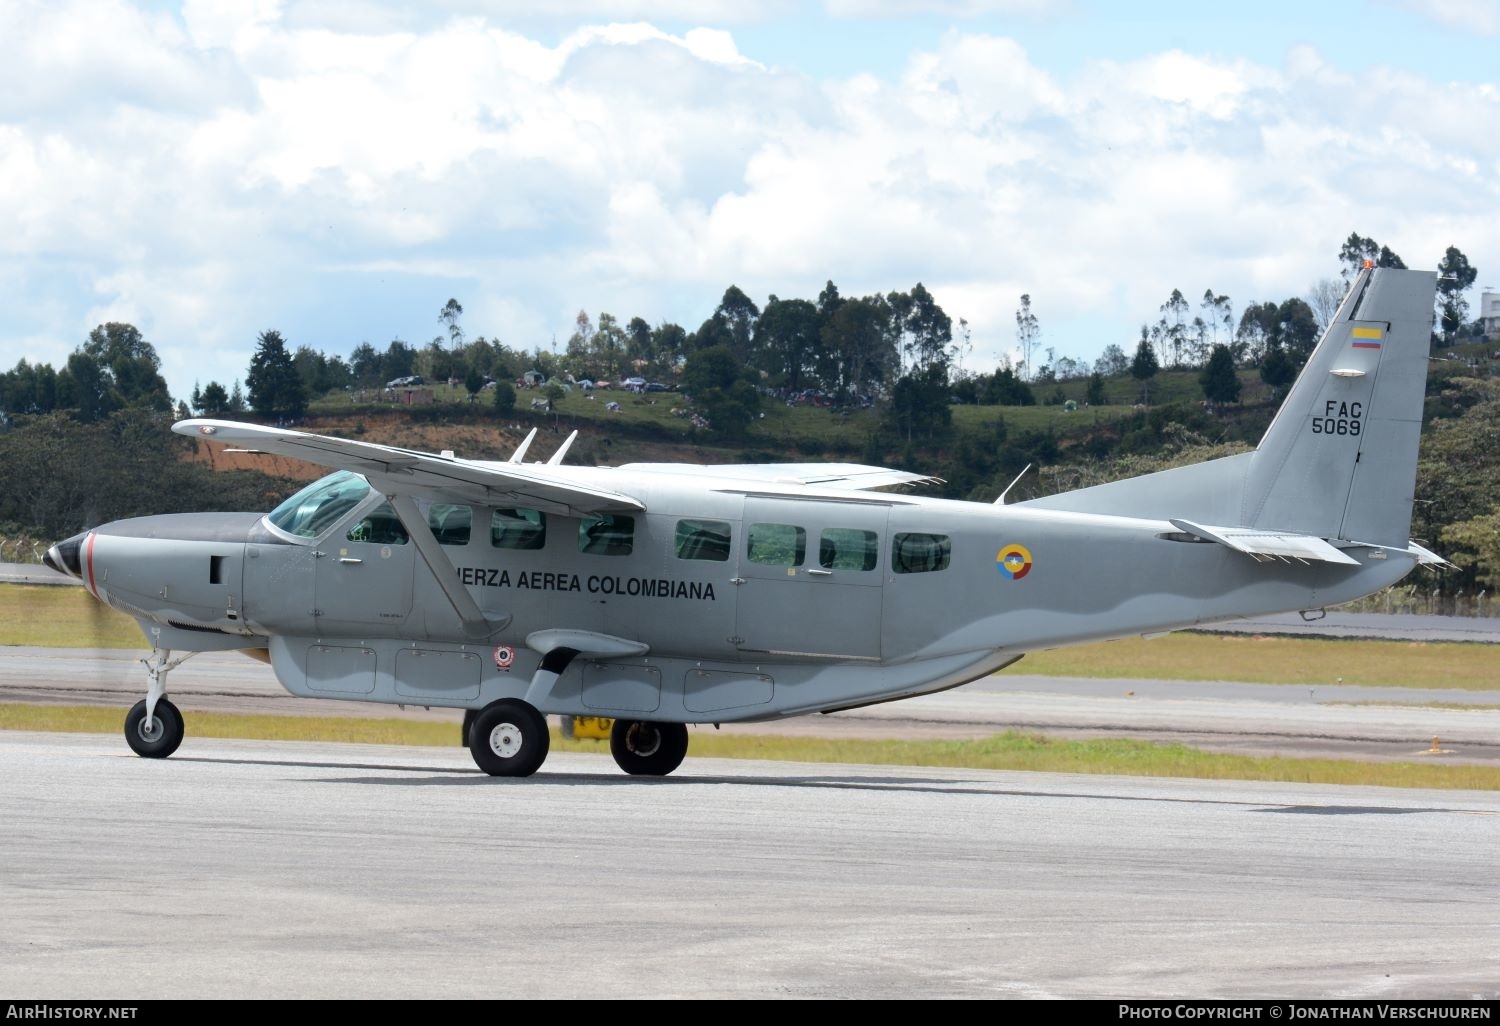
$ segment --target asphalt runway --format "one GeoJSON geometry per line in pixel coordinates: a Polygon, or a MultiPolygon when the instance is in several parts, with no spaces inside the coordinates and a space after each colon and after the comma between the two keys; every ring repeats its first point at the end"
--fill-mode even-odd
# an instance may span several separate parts
{"type": "MultiPolygon", "coordinates": [[[[1023,730],[1063,737],[1122,737],[1181,742],[1208,750],[1260,755],[1307,756],[1394,761],[1469,762],[1500,765],[1500,692],[1345,686],[1317,687],[1200,682],[1040,677],[1006,672],[945,693],[833,714],[804,716],[776,722],[723,726],[728,732],[796,734],[840,738],[979,738],[1006,730],[1023,730]]],[[[291,697],[280,687],[268,666],[236,652],[197,654],[169,675],[169,692],[186,715],[189,736],[195,711],[316,715],[388,716],[452,721],[457,743],[459,712],[291,697]]],[[[103,705],[124,711],[145,693],[141,651],[0,647],[0,701],[103,705]]]]}
{"type": "Polygon", "coordinates": [[[39,998],[994,998],[1500,997],[1500,923],[1494,914],[1494,853],[1500,846],[1500,797],[1491,794],[1012,773],[688,760],[676,776],[657,781],[622,777],[605,756],[555,755],[535,778],[495,781],[476,772],[462,751],[189,739],[170,761],[138,760],[113,738],[4,732],[0,734],[0,910],[0,992],[39,998]]]}

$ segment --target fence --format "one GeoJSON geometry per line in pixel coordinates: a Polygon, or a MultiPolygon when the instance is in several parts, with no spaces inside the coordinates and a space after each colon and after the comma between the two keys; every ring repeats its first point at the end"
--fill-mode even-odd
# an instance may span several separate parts
{"type": "Polygon", "coordinates": [[[0,563],[5,562],[23,564],[41,564],[43,555],[51,543],[23,535],[16,537],[0,537],[0,563]]]}
{"type": "Polygon", "coordinates": [[[1487,589],[1466,592],[1461,590],[1452,594],[1445,594],[1435,588],[1426,588],[1419,585],[1396,585],[1373,595],[1339,607],[1342,611],[1396,614],[1437,615],[1467,617],[1487,617],[1500,615],[1500,610],[1490,598],[1487,589]]]}

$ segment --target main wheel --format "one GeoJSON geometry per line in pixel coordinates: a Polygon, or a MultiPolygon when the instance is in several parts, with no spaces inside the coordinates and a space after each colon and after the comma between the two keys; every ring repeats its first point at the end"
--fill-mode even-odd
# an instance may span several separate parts
{"type": "Polygon", "coordinates": [[[544,716],[528,703],[517,699],[501,699],[492,703],[479,712],[469,732],[469,747],[474,760],[481,770],[493,776],[530,776],[542,765],[550,749],[550,736],[544,716]]]}
{"type": "Polygon", "coordinates": [[[156,704],[150,728],[146,727],[146,700],[141,700],[130,709],[125,719],[124,732],[128,744],[137,755],[147,758],[165,759],[176,751],[183,739],[185,732],[183,717],[175,705],[163,697],[156,704]]]}
{"type": "Polygon", "coordinates": [[[622,720],[616,719],[611,731],[611,753],[621,769],[632,775],[666,776],[682,763],[688,748],[688,732],[685,724],[622,720]]]}

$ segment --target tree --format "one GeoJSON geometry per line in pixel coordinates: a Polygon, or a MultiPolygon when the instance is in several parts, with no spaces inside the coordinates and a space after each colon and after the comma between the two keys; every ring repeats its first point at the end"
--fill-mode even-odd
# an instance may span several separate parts
{"type": "Polygon", "coordinates": [[[1199,376],[1200,384],[1209,403],[1215,405],[1238,402],[1240,398],[1241,385],[1230,349],[1226,345],[1218,344],[1213,347],[1209,358],[1199,376]]]}
{"type": "Polygon", "coordinates": [[[449,338],[454,349],[460,347],[463,342],[463,331],[458,321],[463,313],[463,306],[454,298],[450,298],[439,313],[438,320],[446,325],[449,338]]]}
{"type": "Polygon", "coordinates": [[[1089,378],[1085,399],[1088,405],[1093,406],[1107,405],[1104,376],[1096,369],[1089,378]]]}
{"type": "Polygon", "coordinates": [[[1021,373],[1023,378],[1032,378],[1032,352],[1040,337],[1039,322],[1032,310],[1029,294],[1022,294],[1020,301],[1020,305],[1015,314],[1017,329],[1017,338],[1021,353],[1021,373]]]}
{"type": "Polygon", "coordinates": [[[884,296],[874,295],[840,301],[833,307],[833,313],[825,319],[820,332],[817,372],[824,388],[864,395],[874,384],[886,382],[898,364],[898,357],[889,330],[891,310],[884,296]]]}
{"type": "Polygon", "coordinates": [[[903,367],[924,373],[934,368],[941,368],[941,376],[946,382],[952,339],[952,321],[920,281],[909,293],[892,292],[885,298],[890,310],[889,326],[893,333],[892,343],[901,359],[903,367]]]}
{"type": "Polygon", "coordinates": [[[1437,296],[1436,305],[1445,339],[1451,343],[1463,325],[1469,308],[1463,293],[1472,286],[1477,277],[1477,269],[1470,264],[1466,256],[1455,247],[1449,246],[1438,266],[1437,296]]]}
{"type": "Polygon", "coordinates": [[[759,394],[753,382],[728,345],[717,345],[690,353],[683,370],[683,385],[696,406],[700,408],[714,431],[733,437],[743,434],[759,411],[759,394]]]}
{"type": "Polygon", "coordinates": [[[161,412],[171,411],[173,405],[165,382],[159,372],[160,362],[154,347],[144,339],[138,329],[128,323],[111,322],[95,327],[80,351],[97,362],[103,376],[102,387],[112,395],[111,402],[118,407],[138,406],[161,412]]]}
{"type": "Polygon", "coordinates": [[[297,419],[306,411],[307,397],[300,377],[280,333],[275,330],[267,330],[258,336],[256,351],[252,356],[246,382],[249,389],[251,407],[258,416],[279,421],[297,419]]]}
{"type": "Polygon", "coordinates": [[[1347,291],[1347,284],[1336,279],[1324,277],[1311,286],[1306,297],[1306,302],[1312,311],[1320,333],[1325,332],[1332,321],[1347,291]]]}
{"type": "Polygon", "coordinates": [[[1342,266],[1340,275],[1347,282],[1352,282],[1367,261],[1376,267],[1404,269],[1406,266],[1399,256],[1387,247],[1379,244],[1372,238],[1361,237],[1356,233],[1351,233],[1342,246],[1339,255],[1342,266]]]}
{"type": "Polygon", "coordinates": [[[476,368],[470,365],[465,374],[464,385],[472,403],[478,395],[485,385],[484,375],[476,368]]]}
{"type": "Polygon", "coordinates": [[[1500,507],[1489,513],[1451,524],[1442,530],[1440,537],[1449,547],[1448,556],[1457,565],[1473,568],[1477,582],[1490,590],[1500,584],[1500,507]]]}
{"type": "Polygon", "coordinates": [[[688,332],[678,324],[665,322],[652,330],[652,346],[654,354],[654,366],[662,370],[675,368],[686,357],[688,350],[688,332]]]}
{"type": "Polygon", "coordinates": [[[1266,348],[1260,363],[1259,373],[1262,380],[1273,389],[1273,394],[1278,394],[1281,388],[1291,383],[1296,378],[1297,368],[1295,362],[1291,359],[1278,341],[1272,341],[1266,348]]]}
{"type": "Polygon", "coordinates": [[[76,350],[69,357],[64,376],[71,404],[77,411],[78,419],[84,423],[93,423],[104,419],[120,407],[119,399],[106,370],[96,358],[81,350],[76,350]]]}
{"type": "Polygon", "coordinates": [[[591,368],[597,377],[607,380],[617,380],[627,346],[627,334],[612,314],[600,313],[598,326],[590,342],[591,368]]]}
{"type": "Polygon", "coordinates": [[[193,405],[200,416],[211,417],[217,417],[230,412],[230,397],[224,386],[216,381],[211,381],[199,392],[195,392],[193,405]]]}
{"type": "Polygon", "coordinates": [[[496,413],[502,416],[511,414],[514,410],[516,403],[516,390],[510,381],[502,378],[495,384],[493,402],[496,413]]]}
{"type": "Polygon", "coordinates": [[[1107,376],[1118,376],[1127,373],[1130,367],[1130,359],[1119,344],[1110,343],[1105,348],[1095,364],[1096,371],[1107,376]]]}
{"type": "Polygon", "coordinates": [[[626,328],[626,358],[633,369],[656,362],[655,341],[651,326],[643,318],[636,316],[631,319],[626,328]]]}
{"type": "Polygon", "coordinates": [[[795,392],[802,389],[805,377],[815,370],[819,338],[818,309],[809,301],[800,299],[782,300],[773,294],[769,298],[756,324],[754,342],[755,364],[772,376],[773,382],[795,392]]]}
{"type": "Polygon", "coordinates": [[[1147,329],[1143,324],[1142,335],[1130,367],[1130,373],[1134,378],[1142,383],[1143,402],[1149,405],[1149,382],[1158,373],[1160,366],[1154,349],[1147,335],[1147,329]]]}
{"type": "Polygon", "coordinates": [[[885,427],[910,444],[915,438],[930,439],[947,434],[952,420],[945,370],[941,365],[924,369],[915,369],[898,380],[892,390],[891,397],[884,414],[885,427]]]}
{"type": "Polygon", "coordinates": [[[1162,315],[1161,325],[1165,351],[1171,355],[1170,363],[1174,366],[1180,366],[1182,361],[1182,351],[1186,336],[1184,319],[1189,308],[1186,300],[1179,289],[1174,288],[1168,299],[1160,308],[1162,315]]]}
{"type": "Polygon", "coordinates": [[[1275,337],[1285,348],[1297,367],[1301,367],[1311,354],[1319,338],[1318,326],[1311,307],[1302,299],[1294,297],[1286,300],[1277,308],[1277,329],[1275,337]]]}
{"type": "Polygon", "coordinates": [[[737,358],[743,364],[748,363],[752,355],[751,347],[757,321],[761,312],[753,301],[735,285],[731,285],[726,290],[714,313],[728,327],[729,343],[737,358]]]}
{"type": "Polygon", "coordinates": [[[415,371],[415,364],[418,353],[414,347],[397,338],[390,342],[380,361],[380,373],[376,382],[382,382],[413,375],[415,371]]]}
{"type": "Polygon", "coordinates": [[[1009,365],[1001,367],[981,382],[979,392],[983,403],[990,405],[1030,406],[1036,404],[1035,394],[1030,386],[1017,375],[1009,365]]]}

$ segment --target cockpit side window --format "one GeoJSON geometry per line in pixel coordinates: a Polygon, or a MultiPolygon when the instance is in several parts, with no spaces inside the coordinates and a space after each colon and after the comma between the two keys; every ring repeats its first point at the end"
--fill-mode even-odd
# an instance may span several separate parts
{"type": "Polygon", "coordinates": [[[340,471],[316,481],[299,491],[276,507],[267,517],[270,524],[295,537],[312,538],[319,536],[366,498],[372,490],[364,478],[349,471],[340,471]]]}
{"type": "Polygon", "coordinates": [[[408,534],[389,502],[383,502],[370,510],[352,526],[347,535],[349,541],[386,545],[396,545],[405,544],[408,540],[408,534]]]}

